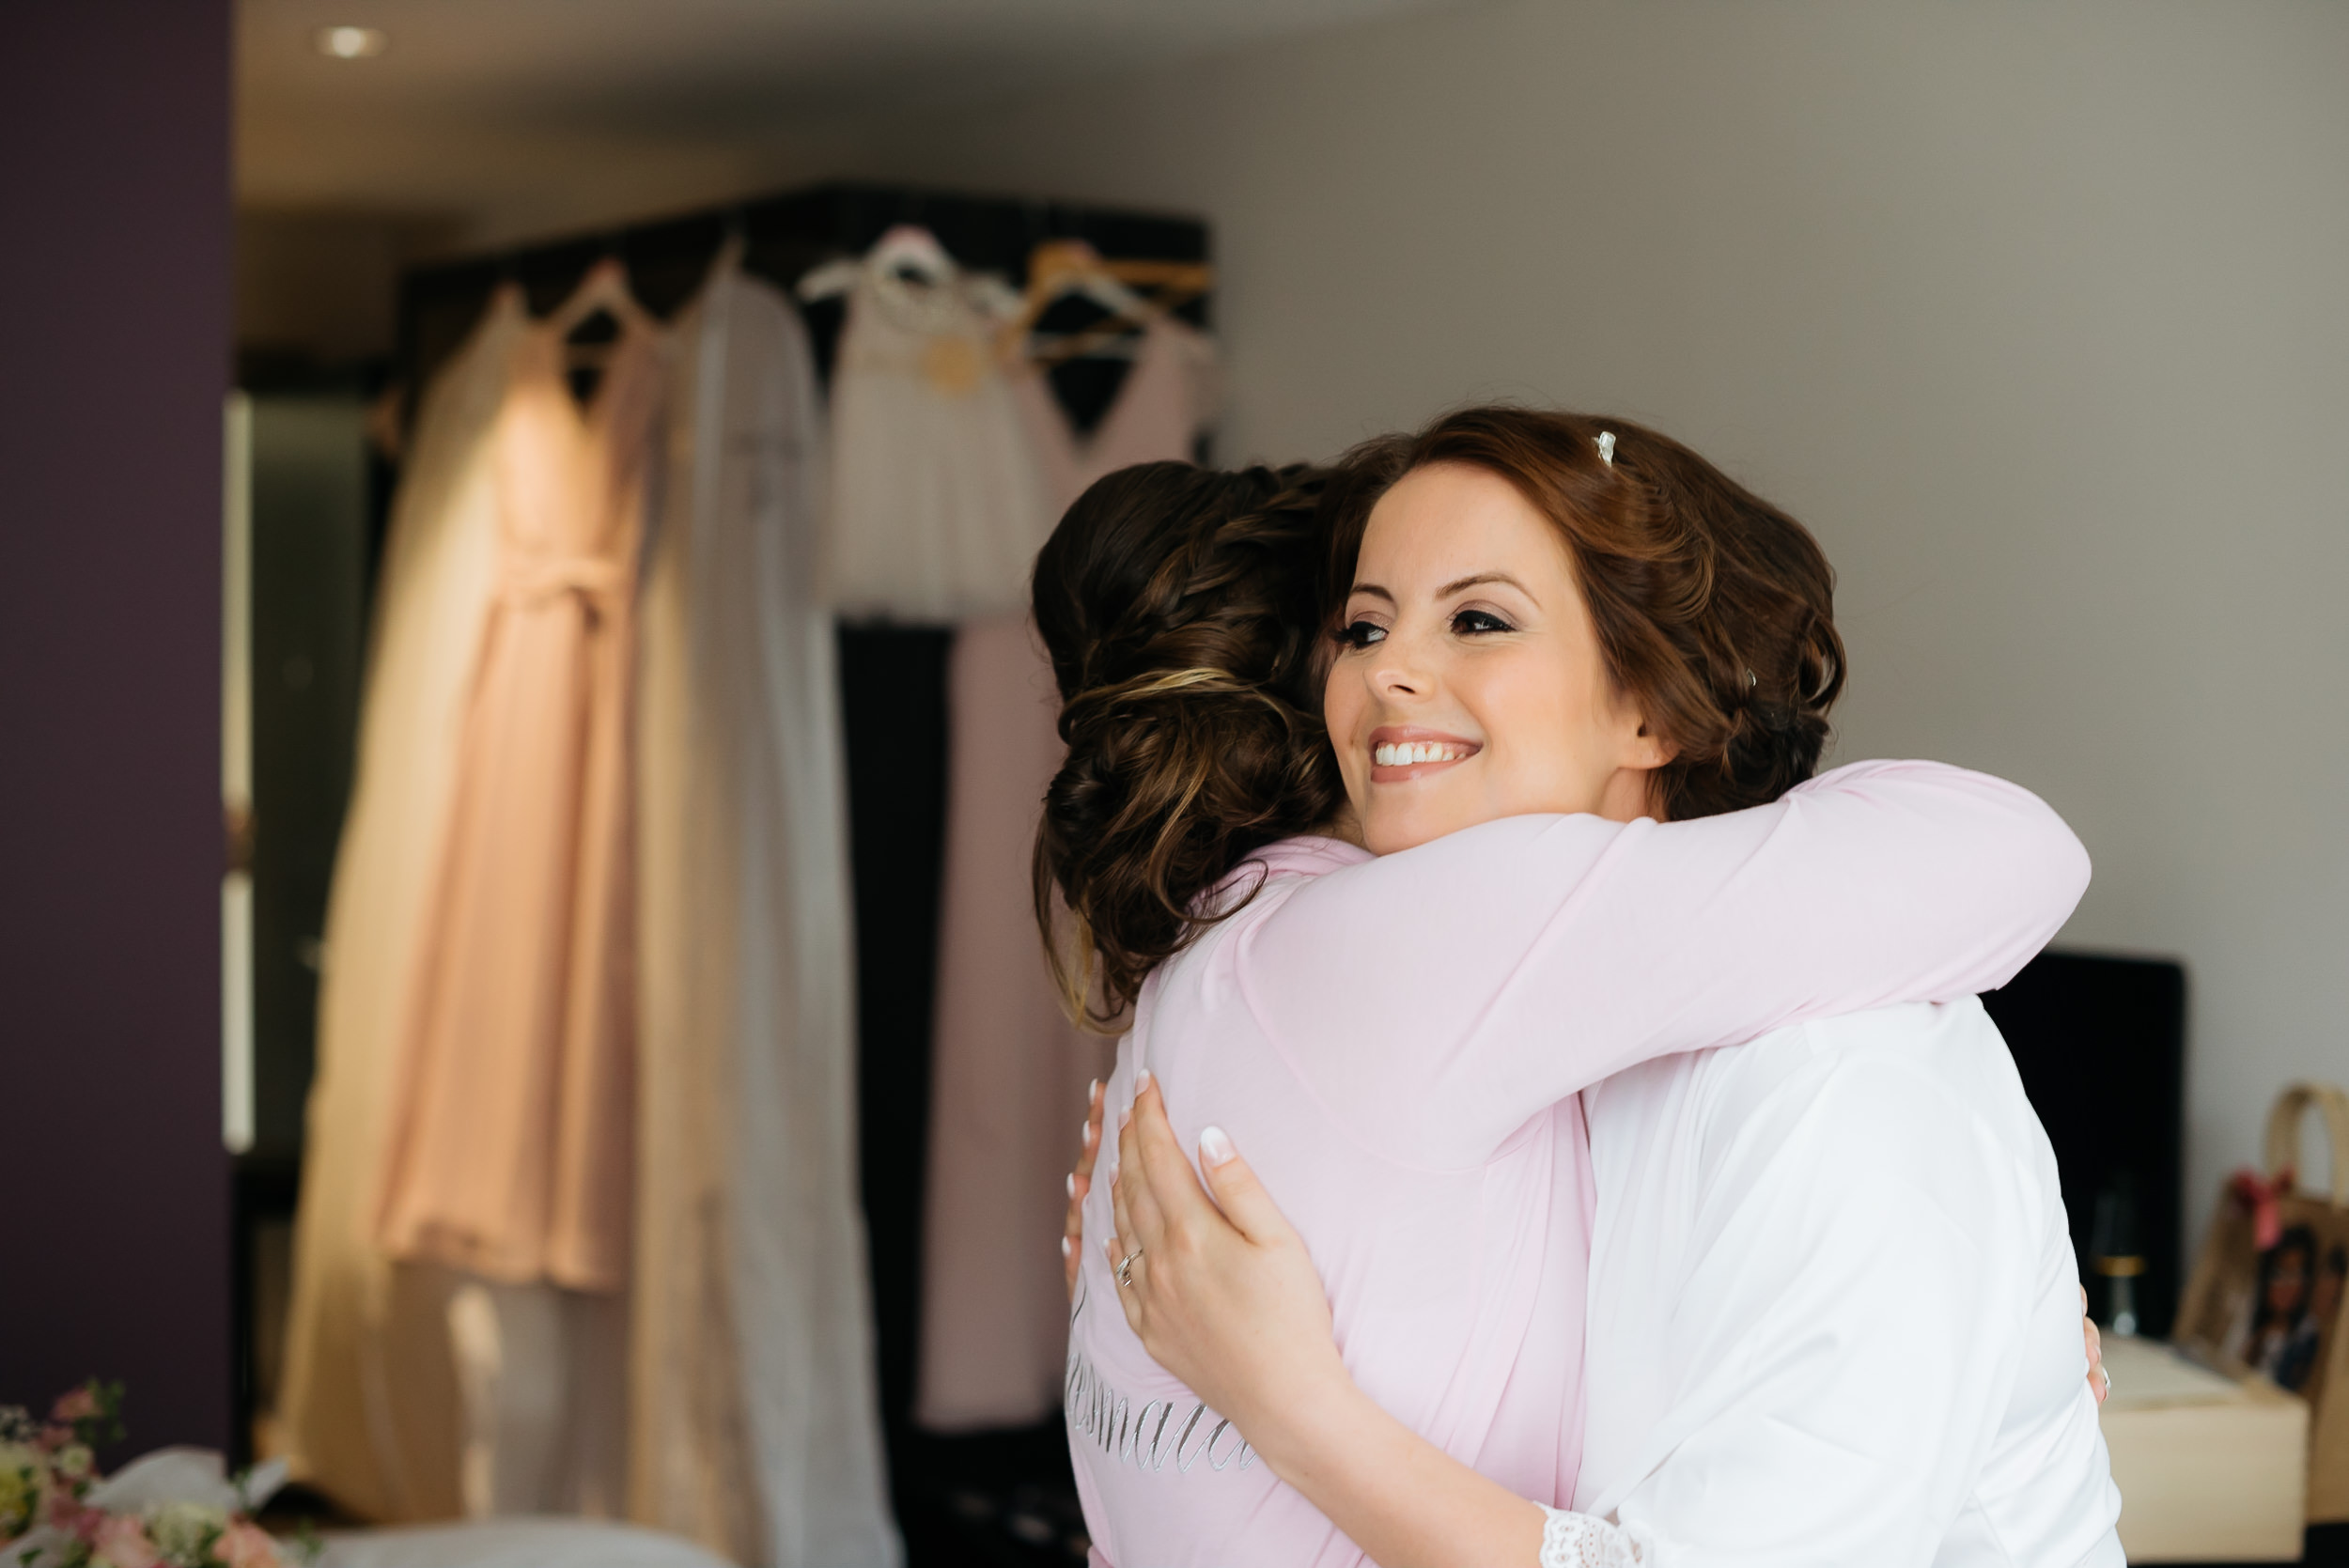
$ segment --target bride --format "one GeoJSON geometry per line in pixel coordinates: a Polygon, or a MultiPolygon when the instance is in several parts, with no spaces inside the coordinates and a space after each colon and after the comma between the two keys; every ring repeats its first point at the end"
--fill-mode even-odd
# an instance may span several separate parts
{"type": "MultiPolygon", "coordinates": [[[[1580,1089],[1638,1063],[1895,1002],[1957,1002],[1910,1014],[1964,1020],[1971,992],[2004,980],[2061,924],[2085,883],[2085,857],[2050,812],[2012,785],[1928,764],[1868,764],[1807,783],[1841,671],[1823,561],[1806,533],[1675,444],[1629,425],[1479,410],[1354,456],[1333,482],[1341,639],[1331,658],[1312,659],[1295,566],[1311,542],[1301,503],[1263,506],[1264,480],[1130,470],[1081,500],[1037,563],[1035,611],[1062,684],[1070,759],[1048,799],[1038,877],[1066,900],[1111,1010],[1134,1009],[1108,1106],[1163,1085],[1177,1135],[1215,1164],[1239,1142],[1310,1245],[1319,1348],[1241,1312],[1236,1336],[1283,1350],[1235,1380],[1164,1340],[1155,1255],[1180,1280],[1190,1234],[1089,1194],[1069,1354],[1068,1419],[1096,1550],[1108,1562],[1463,1561],[1629,1560],[1666,1539],[1646,1525],[1542,1512],[1574,1498],[1583,1465],[1581,1332],[1593,1232],[1580,1089]],[[1361,844],[1279,832],[1346,822],[1328,789],[1332,757],[1361,844]],[[1326,749],[1312,721],[1311,686],[1325,662],[1326,749]]],[[[2045,1146],[1989,1086],[1987,1119],[1952,1103],[1983,1066],[1940,1023],[1913,1023],[1921,1077],[1951,1092],[1859,1095],[1970,1176],[1982,1147],[2023,1173],[2045,1146]]],[[[1988,1361],[1953,1347],[1977,1405],[2046,1358],[2038,1273],[1968,1257],[1997,1296],[1988,1361]]],[[[1893,1484],[1907,1458],[1967,1501],[1991,1443],[1860,1462],[1876,1484],[1837,1497],[1864,1527],[1888,1508],[1904,1521],[1896,1560],[1949,1522],[1893,1484]]],[[[2010,1230],[2037,1263],[2049,1227],[2029,1180],[2004,1179],[1976,1231],[1935,1231],[1997,1253],[2010,1230]]],[[[1810,1054],[1862,1057],[1906,1015],[1882,1016],[1810,1054]]],[[[1742,1362],[1727,1367],[1732,1401],[1784,1383],[1742,1362]]],[[[1688,1188],[1669,1161],[1628,1167],[1634,1187],[1688,1188]]],[[[1747,1481],[1734,1441],[1697,1490],[1747,1481]]],[[[1799,1100],[1808,1069],[1771,1057],[1768,1071],[1799,1100]]],[[[2073,1392],[2081,1351],[2065,1308],[2073,1392]]],[[[1681,1060],[1738,1062],[1763,1048],[1681,1060]]]]}

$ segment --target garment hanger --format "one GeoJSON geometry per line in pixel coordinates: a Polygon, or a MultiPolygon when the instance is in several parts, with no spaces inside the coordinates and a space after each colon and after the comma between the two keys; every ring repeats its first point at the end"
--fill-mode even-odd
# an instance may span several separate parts
{"type": "Polygon", "coordinates": [[[653,326],[653,318],[634,300],[622,261],[615,256],[606,256],[592,266],[570,296],[546,318],[546,326],[568,338],[599,314],[609,315],[624,330],[653,326]]]}
{"type": "Polygon", "coordinates": [[[1051,240],[1037,245],[1030,256],[1029,281],[1020,325],[1029,328],[1054,301],[1077,294],[1116,316],[1139,321],[1155,313],[1157,307],[1120,280],[1089,243],[1079,240],[1051,240]]]}
{"type": "Polygon", "coordinates": [[[1055,270],[1081,266],[1095,277],[1130,287],[1154,290],[1150,303],[1160,311],[1171,310],[1213,288],[1214,270],[1210,264],[1142,258],[1104,258],[1086,241],[1061,240],[1040,243],[1031,256],[1032,287],[1038,269],[1055,270]]]}
{"type": "Polygon", "coordinates": [[[1130,333],[1212,287],[1213,272],[1206,264],[1143,260],[1105,260],[1086,241],[1061,239],[1040,242],[1030,255],[1030,284],[1020,313],[1006,330],[1006,342],[1019,345],[1033,361],[1048,366],[1081,357],[1131,357],[1130,333]],[[1072,295],[1083,297],[1109,313],[1109,318],[1081,332],[1050,338],[1033,336],[1034,325],[1053,303],[1072,295]],[[1136,283],[1159,290],[1151,298],[1135,291],[1136,283]]]}
{"type": "Polygon", "coordinates": [[[610,361],[621,337],[655,327],[655,320],[632,296],[624,264],[616,255],[608,255],[594,264],[569,297],[545,319],[545,326],[562,341],[566,366],[575,397],[584,404],[592,398],[597,379],[610,361]],[[606,319],[613,325],[610,335],[580,336],[606,319]]]}
{"type": "Polygon", "coordinates": [[[737,209],[728,214],[723,226],[721,242],[706,272],[706,277],[714,278],[743,268],[749,252],[749,241],[746,224],[740,210],[737,209]]]}
{"type": "Polygon", "coordinates": [[[863,257],[843,258],[819,266],[802,276],[795,289],[802,300],[810,303],[837,296],[850,290],[869,272],[884,274],[910,274],[913,278],[935,287],[949,285],[960,276],[960,269],[930,231],[914,224],[900,224],[889,229],[863,257]]]}

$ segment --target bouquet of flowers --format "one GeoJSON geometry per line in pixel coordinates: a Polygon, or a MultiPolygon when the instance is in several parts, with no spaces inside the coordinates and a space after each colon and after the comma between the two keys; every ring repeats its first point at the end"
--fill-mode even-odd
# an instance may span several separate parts
{"type": "Polygon", "coordinates": [[[166,1449],[142,1458],[107,1479],[96,1474],[95,1445],[120,1436],[121,1385],[92,1381],[60,1397],[44,1422],[19,1407],[0,1406],[0,1568],[291,1568],[307,1555],[289,1552],[251,1520],[250,1514],[284,1477],[281,1464],[230,1480],[217,1454],[193,1449],[166,1449]]]}

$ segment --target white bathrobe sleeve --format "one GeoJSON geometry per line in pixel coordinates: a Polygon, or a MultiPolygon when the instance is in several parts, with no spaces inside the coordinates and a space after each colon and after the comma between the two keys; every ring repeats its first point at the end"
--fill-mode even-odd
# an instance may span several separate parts
{"type": "Polygon", "coordinates": [[[1896,1051],[1823,1056],[1740,1116],[1729,1148],[1711,1154],[1686,1288],[1674,1306],[1669,1357],[1678,1394],[1627,1484],[1592,1501],[1593,1513],[1619,1523],[1621,1557],[1562,1557],[1561,1561],[1637,1562],[1643,1568],[1926,1568],[1956,1521],[1999,1430],[2023,1356],[2046,1354],[2051,1338],[2035,1217],[2046,1197],[1984,1125],[1896,1051]]]}

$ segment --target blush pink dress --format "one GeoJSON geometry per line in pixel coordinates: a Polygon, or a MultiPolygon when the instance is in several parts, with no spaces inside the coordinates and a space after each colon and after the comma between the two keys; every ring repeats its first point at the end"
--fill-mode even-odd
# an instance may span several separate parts
{"type": "MultiPolygon", "coordinates": [[[[1086,1082],[1109,1070],[1111,1042],[1069,1025],[1046,965],[1028,894],[1030,856],[1043,792],[1065,753],[1056,732],[1059,694],[1024,613],[969,620],[958,630],[950,666],[951,771],[934,1048],[934,1089],[926,1197],[918,1421],[937,1431],[1032,1423],[1056,1409],[1068,1326],[1060,1252],[1066,1160],[1085,1109],[1086,1082]]],[[[1213,413],[1214,352],[1208,339],[1177,320],[1159,319],[1145,327],[1119,396],[1088,440],[1073,433],[1040,372],[1019,375],[1011,384],[1056,517],[1097,477],[1135,463],[1191,458],[1195,438],[1213,413]]]]}
{"type": "Polygon", "coordinates": [[[497,592],[479,642],[459,745],[459,770],[406,1023],[379,1211],[378,1240],[393,1258],[440,1263],[507,1284],[544,1281],[581,1291],[615,1294],[627,1283],[632,1195],[634,1005],[629,730],[636,567],[652,439],[666,377],[664,338],[643,324],[624,331],[584,410],[566,384],[561,328],[541,324],[523,340],[493,437],[500,510],[497,592]]]}

